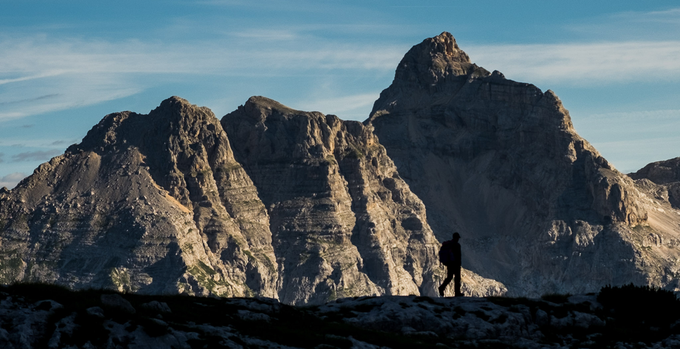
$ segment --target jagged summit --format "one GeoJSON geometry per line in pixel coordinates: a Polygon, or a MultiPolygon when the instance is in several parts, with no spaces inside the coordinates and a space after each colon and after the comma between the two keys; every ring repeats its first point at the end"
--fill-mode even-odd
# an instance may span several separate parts
{"type": "MultiPolygon", "coordinates": [[[[238,108],[244,112],[240,114],[243,117],[251,119],[260,127],[266,123],[268,119],[273,118],[294,119],[298,116],[301,116],[315,118],[325,118],[326,116],[319,112],[312,112],[297,110],[289,107],[275,100],[262,96],[252,96],[247,100],[245,104],[238,108]]],[[[336,116],[331,116],[336,118],[336,116]]],[[[293,121],[290,125],[294,123],[293,121]]]]}
{"type": "MultiPolygon", "coordinates": [[[[251,108],[263,111],[267,110],[269,111],[274,110],[280,113],[305,113],[302,111],[296,110],[287,106],[286,106],[279,102],[269,98],[262,96],[251,96],[246,102],[244,106],[247,110],[251,110],[251,108]]],[[[254,113],[250,112],[249,115],[251,115],[254,113]]],[[[264,113],[265,116],[268,113],[264,113]]]]}
{"type": "Polygon", "coordinates": [[[185,99],[178,96],[171,96],[161,102],[159,107],[163,107],[169,105],[179,105],[194,106],[190,102],[185,99]]]}
{"type": "MultiPolygon", "coordinates": [[[[463,266],[506,284],[510,294],[533,295],[555,292],[589,292],[608,283],[637,282],[659,275],[657,270],[641,267],[637,256],[648,253],[630,240],[630,227],[652,225],[649,208],[631,179],[615,170],[595,149],[574,131],[569,114],[553,91],[544,92],[535,85],[508,80],[499,72],[491,73],[473,64],[457,45],[450,34],[444,33],[414,46],[405,56],[398,68],[393,83],[381,93],[366,124],[371,125],[410,188],[422,199],[428,210],[428,221],[440,241],[447,239],[451,231],[460,231],[466,245],[475,250],[463,255],[463,266]]],[[[656,251],[642,258],[657,259],[656,251]]]]}
{"type": "Polygon", "coordinates": [[[459,48],[454,37],[449,32],[443,32],[442,34],[425,40],[419,44],[412,47],[406,54],[398,66],[395,76],[395,81],[400,80],[419,84],[425,87],[433,85],[448,78],[471,75],[478,76],[488,76],[489,72],[471,62],[469,56],[459,48]]]}
{"type": "Polygon", "coordinates": [[[267,214],[251,181],[234,158],[227,138],[219,121],[209,109],[195,106],[177,96],[164,101],[147,115],[128,112],[109,114],[89,131],[81,144],[71,146],[66,153],[42,165],[9,195],[9,202],[0,206],[0,267],[0,282],[29,281],[57,283],[76,288],[106,288],[145,293],[180,293],[243,296],[257,294],[268,297],[276,297],[277,268],[271,242],[267,214]]]}

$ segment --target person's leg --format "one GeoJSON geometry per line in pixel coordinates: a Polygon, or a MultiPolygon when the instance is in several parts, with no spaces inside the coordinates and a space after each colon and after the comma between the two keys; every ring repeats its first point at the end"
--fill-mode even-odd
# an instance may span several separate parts
{"type": "Polygon", "coordinates": [[[454,286],[455,290],[455,296],[463,296],[460,289],[461,289],[461,266],[456,266],[458,267],[450,268],[455,270],[454,286]]]}
{"type": "Polygon", "coordinates": [[[448,266],[447,267],[447,276],[444,280],[442,284],[439,288],[439,292],[440,296],[444,297],[444,291],[453,278],[454,274],[454,270],[455,268],[448,266]]]}

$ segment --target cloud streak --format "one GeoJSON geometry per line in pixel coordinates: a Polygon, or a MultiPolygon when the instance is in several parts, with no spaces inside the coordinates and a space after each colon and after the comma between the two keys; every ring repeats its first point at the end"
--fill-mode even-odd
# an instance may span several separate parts
{"type": "MultiPolygon", "coordinates": [[[[50,41],[40,36],[16,39],[0,38],[0,78],[0,84],[12,87],[0,90],[0,120],[15,118],[99,103],[136,94],[153,85],[154,77],[181,74],[236,76],[275,76],[340,73],[349,74],[381,74],[394,70],[405,51],[400,45],[346,44],[326,43],[318,39],[300,38],[294,33],[288,32],[278,35],[266,30],[231,34],[234,42],[177,43],[170,45],[152,42],[146,43],[139,41],[112,42],[75,40],[50,41]]],[[[474,61],[490,70],[501,70],[509,79],[541,83],[563,83],[575,85],[587,85],[660,79],[674,81],[680,81],[680,41],[645,42],[627,42],[578,43],[521,45],[473,45],[464,48],[474,61]]]]}
{"type": "Polygon", "coordinates": [[[574,121],[575,126],[580,135],[589,140],[598,139],[592,143],[608,160],[615,164],[621,171],[630,172],[638,170],[649,162],[668,159],[678,156],[677,150],[680,146],[680,140],[677,136],[677,132],[680,128],[680,110],[652,110],[644,111],[616,112],[593,114],[582,117],[574,121]]]}
{"type": "MultiPolygon", "coordinates": [[[[0,121],[48,112],[89,105],[134,95],[168,77],[183,74],[230,76],[257,76],[264,77],[309,74],[331,74],[341,72],[359,74],[369,71],[387,72],[394,69],[402,54],[402,48],[394,45],[342,44],[303,40],[291,42],[271,39],[272,32],[263,31],[242,34],[232,41],[163,44],[155,42],[144,42],[133,40],[122,42],[89,41],[76,39],[56,41],[37,36],[18,38],[0,37],[0,84],[6,88],[0,89],[0,121]]],[[[295,34],[284,34],[285,37],[295,38],[295,34]]]]}
{"type": "MultiPolygon", "coordinates": [[[[398,30],[393,26],[377,24],[349,25],[328,24],[334,29],[322,29],[299,25],[259,27],[250,26],[220,33],[203,23],[194,23],[215,37],[201,41],[186,41],[142,39],[113,40],[54,37],[44,34],[0,35],[0,121],[101,103],[137,94],[179,76],[268,77],[341,75],[376,76],[393,72],[409,45],[391,44],[381,39],[390,35],[383,33],[370,40],[338,41],[336,33],[351,30],[398,30]]],[[[609,41],[511,45],[470,45],[463,48],[476,63],[490,70],[499,70],[511,79],[539,84],[600,85],[650,80],[680,81],[680,40],[634,40],[612,36],[609,41]]],[[[590,30],[596,25],[600,31],[619,29],[623,23],[634,21],[636,27],[648,24],[678,26],[676,20],[680,18],[680,9],[659,12],[615,14],[605,18],[604,23],[587,23],[571,30],[590,30]]],[[[341,113],[356,104],[367,105],[366,97],[346,96],[345,101],[313,100],[305,108],[322,109],[326,112],[341,113]]],[[[210,3],[252,6],[245,1],[214,1],[210,3]]]]}
{"type": "Polygon", "coordinates": [[[48,160],[54,156],[61,154],[61,152],[57,150],[48,150],[44,151],[39,151],[23,152],[12,156],[12,162],[36,161],[44,161],[48,160]]]}
{"type": "Polygon", "coordinates": [[[15,172],[2,177],[0,177],[0,188],[5,187],[9,188],[10,189],[14,188],[22,179],[26,177],[26,174],[15,172]]]}
{"type": "Polygon", "coordinates": [[[620,82],[661,80],[670,81],[680,81],[680,45],[680,41],[646,42],[627,42],[578,43],[556,44],[514,45],[474,46],[467,50],[473,61],[492,70],[501,70],[509,79],[536,82],[565,83],[575,85],[601,85],[620,82]]]}
{"type": "Polygon", "coordinates": [[[344,119],[355,119],[363,121],[368,115],[364,112],[368,107],[369,111],[373,104],[379,98],[379,93],[368,93],[366,94],[360,94],[329,98],[322,98],[299,102],[300,106],[306,110],[313,111],[319,111],[325,114],[335,114],[344,119]]]}

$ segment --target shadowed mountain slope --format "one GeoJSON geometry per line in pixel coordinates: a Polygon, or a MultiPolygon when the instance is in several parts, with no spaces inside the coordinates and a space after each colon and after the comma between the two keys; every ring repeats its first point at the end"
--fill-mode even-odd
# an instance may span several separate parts
{"type": "Polygon", "coordinates": [[[502,281],[513,295],[537,295],[555,292],[579,293],[593,291],[606,284],[649,283],[665,286],[674,281],[668,278],[668,270],[677,268],[675,261],[680,255],[673,245],[680,233],[680,228],[669,225],[654,225],[657,219],[650,219],[650,210],[656,212],[657,203],[648,202],[646,195],[638,190],[631,179],[617,171],[586,141],[576,134],[567,111],[552,90],[544,92],[533,85],[508,80],[498,71],[490,72],[474,64],[458,46],[451,34],[445,32],[412,48],[399,63],[392,85],[382,92],[365,124],[372,126],[404,179],[426,205],[430,224],[439,240],[447,239],[451,231],[460,231],[468,253],[464,254],[464,266],[484,276],[502,281]],[[645,247],[649,235],[664,236],[665,243],[650,249],[645,247]]]}

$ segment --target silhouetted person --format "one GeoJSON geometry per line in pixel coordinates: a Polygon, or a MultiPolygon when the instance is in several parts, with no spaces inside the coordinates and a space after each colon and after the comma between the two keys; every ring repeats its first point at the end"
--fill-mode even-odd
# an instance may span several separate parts
{"type": "Polygon", "coordinates": [[[455,232],[450,240],[443,242],[439,255],[440,260],[447,268],[447,277],[439,288],[439,292],[440,296],[444,297],[444,291],[453,278],[454,280],[455,296],[463,296],[460,290],[461,286],[461,247],[459,243],[460,236],[459,232],[455,232]]]}

